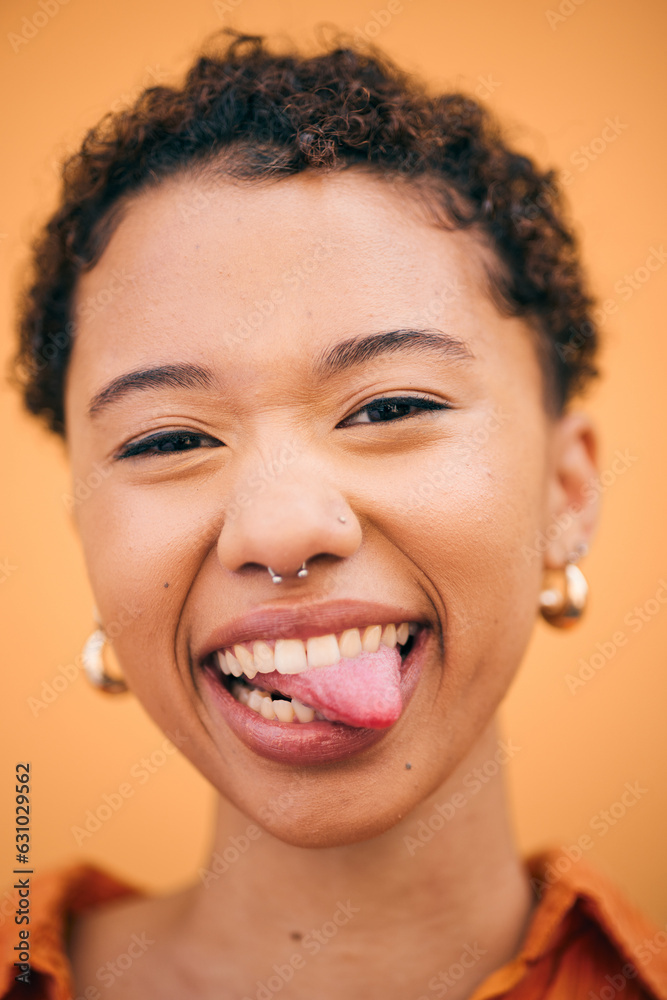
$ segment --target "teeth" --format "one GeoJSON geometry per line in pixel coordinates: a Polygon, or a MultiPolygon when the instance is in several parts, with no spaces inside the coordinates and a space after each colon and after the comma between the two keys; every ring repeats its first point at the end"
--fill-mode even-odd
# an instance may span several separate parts
{"type": "Polygon", "coordinates": [[[272,648],[265,641],[256,641],[253,646],[253,653],[255,666],[258,672],[263,673],[267,673],[274,670],[274,656],[272,648]]]}
{"type": "Polygon", "coordinates": [[[257,688],[250,691],[248,698],[247,706],[257,712],[260,712],[262,701],[270,697],[267,692],[260,692],[257,688]]]}
{"type": "Polygon", "coordinates": [[[338,642],[341,657],[346,658],[352,658],[359,655],[362,651],[362,647],[359,629],[349,629],[343,632],[338,642]]]}
{"type": "Polygon", "coordinates": [[[306,650],[302,641],[297,639],[280,639],[275,642],[274,661],[275,669],[283,674],[293,674],[301,672],[307,668],[307,663],[306,650]]]}
{"type": "Polygon", "coordinates": [[[378,625],[369,627],[364,631],[362,638],[362,649],[366,652],[376,652],[378,649],[380,644],[382,633],[382,627],[378,625]]]}
{"type": "Polygon", "coordinates": [[[315,713],[314,709],[301,703],[296,699],[279,699],[273,700],[268,692],[255,688],[249,688],[245,685],[240,683],[232,683],[231,691],[236,700],[240,702],[269,721],[277,720],[285,723],[314,721],[315,713]]]}
{"type": "Polygon", "coordinates": [[[315,714],[315,710],[312,708],[304,705],[296,699],[294,697],[291,701],[295,714],[299,721],[303,723],[313,721],[315,714]]]}
{"type": "Polygon", "coordinates": [[[234,653],[242,666],[243,672],[248,679],[253,679],[257,672],[257,668],[255,664],[253,655],[246,648],[241,645],[234,645],[234,653]]]}
{"type": "Polygon", "coordinates": [[[274,704],[270,697],[262,699],[260,707],[260,714],[266,719],[270,721],[276,719],[276,714],[273,706],[274,704]]]}
{"type": "Polygon", "coordinates": [[[237,658],[231,653],[228,650],[225,654],[226,664],[231,674],[236,677],[240,677],[243,671],[241,664],[237,658]]]}
{"type": "Polygon", "coordinates": [[[332,665],[339,661],[341,656],[337,640],[335,635],[331,634],[325,636],[309,638],[306,643],[308,667],[311,668],[322,667],[332,665]]]}
{"type": "MultiPolygon", "coordinates": [[[[216,652],[216,661],[223,674],[252,680],[256,675],[275,670],[284,675],[297,674],[308,669],[336,664],[342,658],[354,658],[364,652],[375,653],[382,644],[389,648],[395,648],[397,644],[402,645],[419,630],[419,625],[403,621],[398,626],[394,624],[369,626],[361,632],[358,628],[345,629],[338,638],[333,634],[309,638],[305,643],[299,639],[277,639],[273,646],[262,640],[253,641],[252,652],[242,644],[233,645],[233,653],[229,650],[216,652]]],[[[279,698],[274,701],[268,691],[232,681],[231,691],[235,699],[268,720],[286,723],[306,723],[325,717],[319,712],[295,699],[279,698]]]]}
{"type": "Polygon", "coordinates": [[[363,630],[352,628],[345,630],[338,636],[331,634],[309,638],[305,642],[299,639],[278,639],[273,642],[258,640],[246,645],[236,643],[232,649],[216,651],[215,658],[218,666],[223,674],[253,680],[256,675],[276,671],[284,675],[297,674],[309,669],[333,665],[343,658],[354,658],[365,652],[376,653],[381,643],[389,648],[405,644],[410,636],[416,634],[419,628],[415,623],[403,622],[397,625],[393,624],[369,626],[363,630]]]}
{"type": "Polygon", "coordinates": [[[397,641],[397,630],[395,624],[389,624],[383,629],[381,637],[381,642],[386,646],[390,648],[395,648],[397,641]]]}
{"type": "Polygon", "coordinates": [[[273,703],[273,709],[278,720],[282,722],[292,722],[295,716],[295,711],[294,706],[291,700],[276,699],[273,703]]]}
{"type": "Polygon", "coordinates": [[[232,693],[236,699],[247,706],[250,693],[250,691],[248,687],[242,684],[234,684],[232,687],[232,693]]]}

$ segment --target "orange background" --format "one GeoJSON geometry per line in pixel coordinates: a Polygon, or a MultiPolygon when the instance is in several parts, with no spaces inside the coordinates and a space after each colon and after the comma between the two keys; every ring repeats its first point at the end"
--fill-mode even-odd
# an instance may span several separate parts
{"type": "MultiPolygon", "coordinates": [[[[586,402],[602,429],[601,470],[607,470],[602,525],[591,555],[582,564],[591,586],[590,612],[579,629],[565,636],[539,624],[525,664],[503,710],[505,735],[522,748],[507,768],[521,846],[568,845],[587,832],[595,844],[586,857],[613,877],[661,925],[667,924],[666,789],[667,604],[651,601],[667,576],[666,460],[665,449],[667,348],[664,296],[667,268],[637,273],[638,288],[628,295],[624,274],[632,275],[667,238],[665,203],[665,64],[666,10],[660,0],[490,0],[391,0],[336,0],[67,0],[41,0],[52,14],[25,44],[14,39],[40,8],[38,0],[4,0],[0,14],[4,151],[0,238],[3,357],[11,352],[13,305],[29,240],[55,201],[58,161],[106,110],[131,99],[143,86],[171,80],[184,68],[205,36],[225,24],[309,43],[316,25],[328,21],[368,36],[439,88],[465,88],[501,114],[515,143],[541,161],[570,171],[569,195],[596,293],[618,306],[605,324],[604,381],[586,402]],[[582,688],[571,694],[564,678],[621,630],[629,637],[582,688]],[[590,822],[620,799],[626,782],[638,782],[647,792],[604,834],[590,822]],[[629,468],[617,477],[608,472],[617,450],[630,452],[629,468]],[[646,621],[636,633],[623,619],[647,602],[646,621]],[[608,117],[619,123],[612,141],[600,139],[608,117]]],[[[38,869],[88,857],[152,888],[171,888],[193,875],[205,852],[214,799],[207,785],[180,755],[169,756],[92,838],[77,847],[71,830],[127,779],[133,767],[160,747],[163,738],[132,698],[106,699],[90,690],[75,660],[91,627],[92,599],[79,549],[62,498],[70,489],[63,449],[22,414],[15,394],[3,390],[1,405],[4,457],[0,559],[3,666],[0,676],[3,706],[0,832],[0,884],[9,881],[13,831],[11,802],[15,761],[29,759],[33,769],[33,859],[38,869]],[[41,709],[34,703],[50,691],[56,697],[41,709]]]]}

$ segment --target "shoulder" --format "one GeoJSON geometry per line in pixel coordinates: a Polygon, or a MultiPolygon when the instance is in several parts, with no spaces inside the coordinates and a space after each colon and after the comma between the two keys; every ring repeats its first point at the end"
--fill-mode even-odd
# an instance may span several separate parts
{"type": "Polygon", "coordinates": [[[126,898],[141,896],[140,890],[92,865],[77,865],[38,876],[24,873],[16,874],[15,882],[4,893],[0,907],[0,998],[15,996],[14,989],[22,983],[31,985],[30,997],[47,997],[60,1000],[71,996],[71,971],[67,953],[67,934],[72,921],[80,914],[126,898]]]}
{"type": "Polygon", "coordinates": [[[529,858],[527,864],[532,886],[538,898],[521,950],[514,960],[493,975],[474,996],[473,1000],[502,996],[510,1000],[538,997],[553,1000],[611,1000],[617,996],[623,1000],[667,1000],[667,927],[657,927],[635,907],[611,881],[582,860],[583,853],[550,851],[529,858]]]}

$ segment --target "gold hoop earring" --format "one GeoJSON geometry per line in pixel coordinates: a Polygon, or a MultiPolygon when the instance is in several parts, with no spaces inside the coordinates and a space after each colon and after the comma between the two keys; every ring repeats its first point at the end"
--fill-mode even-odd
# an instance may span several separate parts
{"type": "Polygon", "coordinates": [[[115,694],[126,692],[128,688],[126,682],[121,678],[112,677],[106,670],[103,657],[107,636],[99,620],[99,616],[96,610],[94,617],[99,627],[87,638],[82,651],[82,660],[86,675],[91,684],[97,689],[106,693],[115,694]]]}
{"type": "Polygon", "coordinates": [[[540,594],[539,605],[540,613],[547,623],[557,628],[569,628],[579,622],[586,608],[589,588],[583,573],[575,564],[576,560],[586,552],[586,547],[582,545],[571,555],[563,568],[556,571],[546,571],[545,584],[540,594]],[[561,574],[561,581],[554,580],[554,574],[561,574]]]}

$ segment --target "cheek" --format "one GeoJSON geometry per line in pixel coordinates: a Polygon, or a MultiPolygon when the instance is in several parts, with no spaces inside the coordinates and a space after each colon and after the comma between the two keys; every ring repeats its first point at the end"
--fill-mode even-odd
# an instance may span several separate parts
{"type": "Polygon", "coordinates": [[[412,456],[403,476],[392,478],[391,492],[379,492],[386,509],[381,516],[399,546],[436,579],[444,577],[455,588],[467,589],[476,580],[481,584],[514,579],[531,583],[533,574],[525,571],[532,564],[521,552],[522,547],[532,543],[542,521],[546,497],[546,436],[538,426],[531,432],[518,431],[520,426],[517,418],[506,416],[507,427],[493,425],[489,418],[474,421],[472,430],[468,429],[454,440],[441,444],[436,451],[412,456]]]}
{"type": "Polygon", "coordinates": [[[211,761],[217,755],[198,715],[192,681],[187,668],[188,656],[180,626],[183,608],[195,578],[215,539],[216,521],[212,511],[208,524],[190,491],[181,488],[176,496],[154,487],[145,489],[109,483],[79,507],[78,522],[93,590],[106,631],[113,629],[113,654],[132,691],[154,722],[168,735],[191,762],[221,788],[221,775],[210,773],[211,761]],[[114,622],[124,623],[114,630],[114,622]]]}
{"type": "MultiPolygon", "coordinates": [[[[163,670],[173,663],[179,616],[194,576],[215,540],[216,526],[214,518],[202,518],[195,499],[188,490],[179,490],[178,500],[158,488],[129,487],[109,482],[80,506],[77,519],[91,582],[101,616],[106,628],[120,617],[127,606],[133,609],[133,622],[117,634],[113,647],[131,682],[153,664],[163,670]]],[[[161,680],[167,684],[170,678],[162,671],[161,680]]]]}
{"type": "Polygon", "coordinates": [[[387,531],[410,560],[443,623],[445,656],[441,680],[442,696],[471,708],[499,701],[520,662],[535,621],[541,576],[541,562],[529,557],[541,522],[546,492],[546,436],[543,424],[533,418],[531,431],[522,430],[532,423],[517,416],[485,434],[481,423],[476,434],[442,447],[437,458],[432,456],[411,467],[411,475],[397,487],[391,511],[386,511],[387,531]],[[472,693],[471,689],[483,675],[485,681],[472,693]]]}

